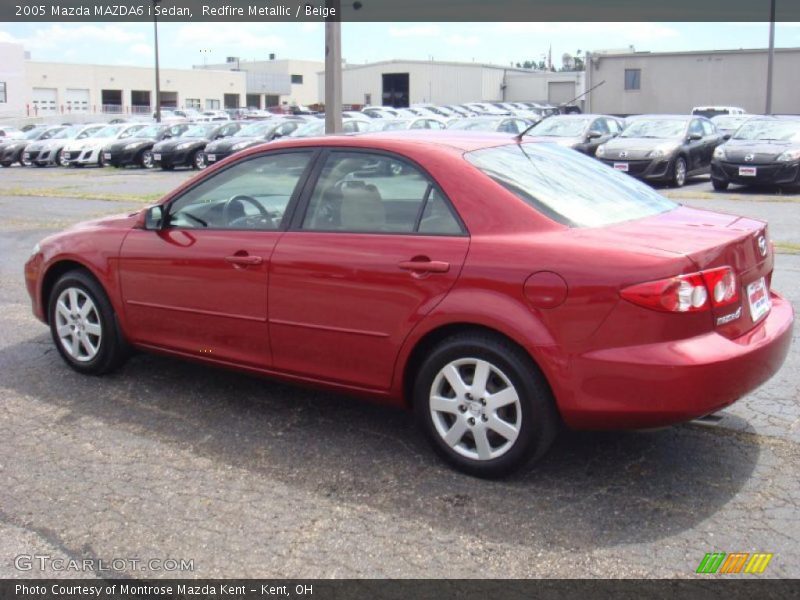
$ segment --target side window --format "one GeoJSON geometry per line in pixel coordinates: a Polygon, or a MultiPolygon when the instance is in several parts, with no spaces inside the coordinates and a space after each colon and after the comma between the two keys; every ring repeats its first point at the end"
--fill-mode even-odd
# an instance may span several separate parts
{"type": "Polygon", "coordinates": [[[199,229],[240,229],[275,230],[279,228],[289,202],[311,159],[312,151],[265,155],[242,162],[220,172],[187,192],[170,205],[167,223],[169,227],[199,229]]]}
{"type": "Polygon", "coordinates": [[[498,129],[499,132],[514,133],[518,133],[515,121],[511,119],[507,119],[502,121],[498,129]]]}
{"type": "Polygon", "coordinates": [[[343,123],[343,132],[346,133],[354,133],[358,131],[356,124],[356,121],[352,120],[351,121],[347,121],[343,123]]]}
{"type": "Polygon", "coordinates": [[[429,123],[429,126],[431,129],[440,130],[445,128],[445,124],[441,123],[443,122],[431,120],[429,123]]]}
{"type": "Polygon", "coordinates": [[[695,119],[691,122],[688,133],[691,134],[698,134],[703,137],[704,133],[703,128],[700,120],[695,119]]]}
{"type": "Polygon", "coordinates": [[[378,233],[414,233],[417,229],[425,211],[431,219],[426,233],[435,233],[434,229],[444,227],[432,218],[441,214],[434,206],[427,212],[427,203],[432,197],[435,187],[430,179],[415,167],[403,160],[386,155],[349,152],[332,152],[327,158],[314,189],[301,227],[306,230],[378,233]]]}
{"type": "Polygon", "coordinates": [[[424,119],[416,119],[412,124],[410,128],[411,129],[424,129],[428,128],[428,121],[424,119]]]}
{"type": "Polygon", "coordinates": [[[293,121],[289,121],[277,127],[273,135],[274,138],[284,137],[294,131],[298,126],[298,122],[293,121]]]}
{"type": "Polygon", "coordinates": [[[460,235],[463,233],[462,228],[443,196],[434,187],[429,196],[422,215],[418,229],[419,233],[446,235],[460,235]]]}
{"type": "Polygon", "coordinates": [[[599,118],[594,121],[591,127],[591,129],[599,132],[605,135],[606,134],[610,133],[607,121],[603,118],[599,118]]]}
{"type": "Polygon", "coordinates": [[[709,121],[701,121],[704,133],[704,135],[709,136],[716,134],[716,129],[713,123],[709,121]]]}

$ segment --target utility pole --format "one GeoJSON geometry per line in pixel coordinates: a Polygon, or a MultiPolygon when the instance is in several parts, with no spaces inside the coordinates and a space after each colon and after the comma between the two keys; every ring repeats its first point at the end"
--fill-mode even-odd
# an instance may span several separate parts
{"type": "Polygon", "coordinates": [[[327,134],[341,133],[343,129],[342,120],[342,70],[341,47],[341,5],[340,0],[326,0],[326,6],[336,12],[326,18],[325,29],[325,130],[327,134]]]}
{"type": "Polygon", "coordinates": [[[767,77],[766,104],[765,115],[772,115],[773,71],[775,46],[775,31],[776,9],[776,0],[771,0],[770,11],[770,21],[769,44],[768,58],[767,77]]]}
{"type": "Polygon", "coordinates": [[[160,97],[160,81],[159,60],[158,39],[157,18],[155,8],[162,0],[152,0],[153,6],[154,36],[155,58],[155,119],[157,123],[161,123],[161,112],[160,108],[161,104],[160,97]]]}

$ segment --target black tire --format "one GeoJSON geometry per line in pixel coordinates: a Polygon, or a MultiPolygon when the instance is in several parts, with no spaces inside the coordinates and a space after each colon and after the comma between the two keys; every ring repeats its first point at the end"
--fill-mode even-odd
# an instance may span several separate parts
{"type": "Polygon", "coordinates": [[[119,329],[115,313],[111,304],[101,285],[84,270],[73,270],[62,275],[53,287],[48,302],[48,319],[53,341],[59,353],[69,366],[81,374],[99,375],[111,372],[122,364],[129,354],[128,347],[119,329]],[[91,324],[99,324],[101,333],[96,353],[90,360],[78,360],[69,353],[64,346],[58,332],[59,322],[56,312],[59,296],[72,288],[79,290],[91,300],[96,308],[95,315],[96,321],[91,324]]]}
{"type": "Polygon", "coordinates": [[[730,182],[713,179],[712,180],[713,189],[717,191],[725,191],[729,188],[729,183],[730,182]]]}
{"type": "Polygon", "coordinates": [[[152,169],[155,167],[155,163],[153,159],[153,154],[151,150],[146,149],[141,152],[138,156],[137,161],[140,166],[145,169],[152,169]]]}
{"type": "Polygon", "coordinates": [[[672,175],[670,183],[674,187],[682,188],[685,184],[688,177],[688,168],[686,160],[683,156],[678,156],[675,160],[672,171],[672,175]]]}
{"type": "Polygon", "coordinates": [[[8,168],[12,166],[12,162],[4,161],[5,162],[0,162],[0,166],[7,168],[8,168]]]}
{"type": "Polygon", "coordinates": [[[193,170],[202,170],[206,168],[206,164],[204,159],[204,155],[202,151],[198,149],[191,153],[189,160],[190,165],[193,170]]]}
{"type": "MultiPolygon", "coordinates": [[[[560,420],[550,388],[537,366],[523,350],[502,337],[484,333],[464,333],[446,339],[433,349],[418,370],[413,390],[414,411],[419,425],[426,434],[436,452],[457,469],[470,475],[485,478],[496,478],[505,476],[524,467],[544,455],[554,440],[560,425],[560,420]],[[472,359],[484,360],[500,371],[510,382],[517,393],[521,415],[517,437],[504,452],[496,457],[483,460],[462,455],[445,441],[437,429],[430,406],[432,391],[441,370],[455,361],[472,359]]],[[[454,427],[456,419],[463,418],[472,422],[471,429],[476,429],[475,420],[488,420],[483,413],[471,419],[473,409],[481,409],[474,398],[468,402],[472,408],[465,410],[464,404],[458,414],[448,415],[454,427]]],[[[477,454],[477,445],[470,428],[460,439],[465,444],[471,440],[477,454]]],[[[513,406],[514,416],[518,409],[513,406]]]]}

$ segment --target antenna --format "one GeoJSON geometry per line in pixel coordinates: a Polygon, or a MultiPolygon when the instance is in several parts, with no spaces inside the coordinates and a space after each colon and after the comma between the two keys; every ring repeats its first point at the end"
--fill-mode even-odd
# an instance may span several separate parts
{"type": "MultiPolygon", "coordinates": [[[[603,80],[588,90],[579,95],[572,99],[564,103],[559,104],[558,107],[559,108],[566,106],[574,102],[578,99],[590,93],[594,90],[603,85],[607,81],[603,80]]],[[[540,121],[531,125],[522,132],[515,137],[518,143],[521,143],[524,135],[525,135],[532,129],[542,121],[540,121]]],[[[546,115],[542,120],[550,117],[552,115],[546,115]]]]}

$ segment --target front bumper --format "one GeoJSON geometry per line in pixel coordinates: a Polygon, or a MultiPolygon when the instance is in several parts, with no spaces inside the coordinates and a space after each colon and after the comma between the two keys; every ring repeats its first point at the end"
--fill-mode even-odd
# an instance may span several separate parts
{"type": "Polygon", "coordinates": [[[673,157],[661,157],[650,159],[636,159],[632,160],[599,158],[600,161],[613,168],[617,168],[618,165],[627,165],[627,170],[622,169],[618,169],[627,174],[638,179],[654,181],[665,181],[671,177],[673,157]]]}
{"type": "Polygon", "coordinates": [[[119,167],[138,164],[138,156],[143,152],[144,148],[135,148],[137,149],[112,151],[104,150],[103,152],[105,156],[105,163],[110,166],[119,167]],[[110,153],[110,158],[108,157],[110,153]]]}
{"type": "Polygon", "coordinates": [[[99,159],[100,149],[83,149],[81,150],[72,150],[70,151],[64,150],[64,155],[69,163],[73,165],[76,164],[86,165],[91,164],[99,164],[99,159]]]}
{"type": "Polygon", "coordinates": [[[215,152],[206,152],[206,163],[210,165],[223,160],[232,155],[234,152],[227,151],[223,152],[215,152]]]}
{"type": "Polygon", "coordinates": [[[565,422],[572,427],[580,429],[628,429],[658,427],[691,420],[717,411],[729,405],[767,381],[783,364],[790,347],[794,314],[791,304],[778,294],[771,292],[772,308],[768,316],[751,330],[739,338],[729,339],[715,332],[692,338],[661,343],[615,348],[593,351],[574,358],[571,367],[571,389],[558,404],[565,422]]]}
{"type": "Polygon", "coordinates": [[[768,164],[738,163],[714,160],[711,167],[711,178],[720,182],[744,185],[762,185],[766,186],[787,185],[800,185],[800,161],[780,163],[776,162],[768,164]],[[755,169],[755,175],[742,175],[740,170],[742,167],[746,170],[755,169]]]}
{"type": "Polygon", "coordinates": [[[24,151],[22,156],[23,160],[28,160],[37,165],[47,165],[54,164],[57,152],[49,150],[44,150],[40,151],[24,151]]]}
{"type": "Polygon", "coordinates": [[[189,158],[192,151],[174,151],[160,152],[153,149],[154,158],[154,162],[157,166],[164,167],[168,167],[189,166],[189,158]],[[160,155],[160,159],[155,157],[160,155]]]}
{"type": "Polygon", "coordinates": [[[19,161],[21,157],[22,153],[22,149],[16,149],[10,150],[3,150],[0,154],[0,163],[13,163],[19,161]]]}

